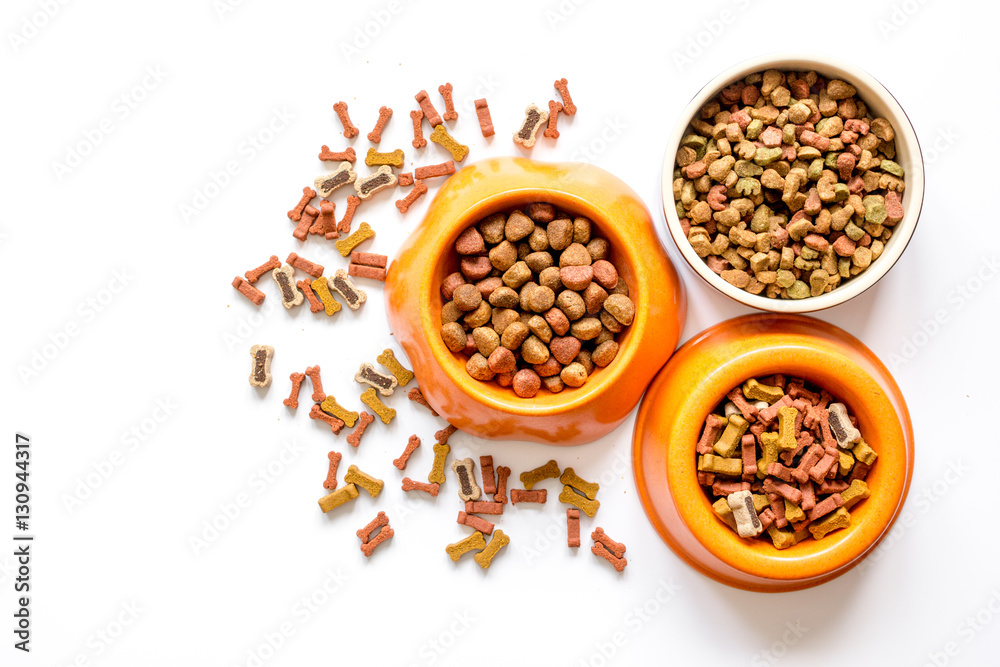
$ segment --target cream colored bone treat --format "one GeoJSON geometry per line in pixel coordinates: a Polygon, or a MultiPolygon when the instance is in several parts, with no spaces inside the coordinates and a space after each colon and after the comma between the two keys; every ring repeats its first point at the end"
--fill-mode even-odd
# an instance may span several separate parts
{"type": "Polygon", "coordinates": [[[340,163],[336,169],[332,172],[317,176],[314,181],[314,185],[319,196],[325,198],[330,196],[334,191],[343,186],[351,183],[355,183],[357,176],[350,162],[345,161],[340,163]]]}
{"type": "Polygon", "coordinates": [[[464,501],[476,501],[481,497],[482,493],[480,488],[475,479],[474,468],[474,461],[470,458],[453,460],[451,467],[455,473],[458,483],[458,495],[464,501]]]}
{"type": "Polygon", "coordinates": [[[305,298],[302,292],[296,284],[294,277],[294,268],[287,264],[272,271],[272,276],[279,289],[281,296],[283,305],[286,309],[290,309],[301,304],[305,298]]]}
{"type": "Polygon", "coordinates": [[[846,406],[842,403],[833,403],[828,406],[829,415],[828,422],[832,433],[837,442],[838,446],[845,449],[849,449],[861,441],[861,435],[859,430],[852,425],[848,413],[846,406]]]}
{"type": "Polygon", "coordinates": [[[745,538],[758,536],[764,531],[755,509],[751,491],[743,490],[728,495],[726,499],[735,520],[739,536],[745,538]]]}
{"type": "Polygon", "coordinates": [[[536,141],[538,131],[547,121],[549,116],[548,111],[541,109],[533,103],[526,107],[525,114],[522,124],[518,131],[513,136],[513,141],[521,145],[525,148],[532,148],[536,141]]]}
{"type": "Polygon", "coordinates": [[[274,347],[267,345],[258,345],[251,346],[250,352],[253,362],[249,382],[251,386],[258,387],[266,387],[271,384],[272,378],[270,369],[271,363],[274,353],[274,347]]]}
{"type": "Polygon", "coordinates": [[[355,374],[354,379],[357,383],[367,384],[375,389],[383,396],[391,396],[398,383],[394,376],[384,374],[377,371],[371,363],[363,362],[360,366],[359,371],[355,374]]]}
{"type": "Polygon", "coordinates": [[[357,310],[367,301],[367,295],[365,291],[357,287],[350,278],[347,271],[343,269],[338,269],[333,276],[328,278],[329,287],[341,295],[351,310],[357,310]]]}
{"type": "Polygon", "coordinates": [[[354,187],[361,199],[366,200],[370,198],[378,192],[387,188],[393,187],[397,184],[397,179],[393,172],[391,167],[387,165],[383,165],[370,175],[354,181],[354,187]]]}

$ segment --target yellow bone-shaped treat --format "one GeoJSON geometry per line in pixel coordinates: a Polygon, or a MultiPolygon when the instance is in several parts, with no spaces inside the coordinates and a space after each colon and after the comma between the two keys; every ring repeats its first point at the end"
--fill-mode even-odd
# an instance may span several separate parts
{"type": "Polygon", "coordinates": [[[545,479],[556,478],[560,477],[560,469],[558,463],[554,460],[550,460],[545,464],[535,469],[524,472],[520,474],[520,480],[526,490],[531,490],[535,484],[545,479]]]}
{"type": "Polygon", "coordinates": [[[380,493],[384,485],[384,482],[360,470],[357,466],[352,464],[348,469],[348,471],[344,478],[345,483],[356,485],[364,489],[373,497],[377,497],[380,493]]]}
{"type": "Polygon", "coordinates": [[[330,414],[344,422],[347,426],[353,428],[359,417],[359,413],[348,410],[340,405],[332,395],[328,395],[320,404],[320,408],[328,414],[330,414]]]}
{"type": "Polygon", "coordinates": [[[484,549],[486,546],[485,538],[482,532],[478,531],[458,542],[451,544],[446,547],[446,551],[451,559],[456,562],[459,560],[462,555],[471,551],[484,549]]]}
{"type": "Polygon", "coordinates": [[[369,167],[386,165],[401,168],[404,163],[404,152],[400,149],[396,149],[391,152],[379,152],[373,147],[369,147],[364,163],[369,167]]]}
{"type": "Polygon", "coordinates": [[[348,484],[347,485],[325,496],[318,501],[321,510],[325,513],[358,497],[359,493],[355,484],[348,484]]]}
{"type": "Polygon", "coordinates": [[[560,502],[572,505],[578,508],[590,517],[594,517],[600,506],[600,501],[596,500],[591,500],[573,490],[571,486],[564,486],[559,496],[560,502]]]}
{"type": "Polygon", "coordinates": [[[501,548],[509,544],[510,540],[508,536],[504,534],[502,530],[495,530],[489,543],[484,550],[474,556],[474,560],[484,569],[489,569],[492,559],[501,548]]]}
{"type": "Polygon", "coordinates": [[[335,246],[339,253],[344,257],[348,257],[355,248],[363,242],[375,236],[375,233],[367,222],[362,222],[358,229],[347,237],[336,242],[335,246]]]}
{"type": "Polygon", "coordinates": [[[385,349],[376,359],[378,363],[387,368],[396,378],[400,387],[405,386],[414,378],[413,372],[402,366],[395,356],[391,349],[385,349]]]}
{"type": "Polygon", "coordinates": [[[466,157],[469,151],[468,147],[459,143],[451,136],[443,125],[436,125],[430,135],[429,139],[440,145],[448,151],[452,156],[453,160],[460,162],[466,157]]]}
{"type": "Polygon", "coordinates": [[[428,476],[428,482],[433,483],[442,484],[446,482],[445,473],[445,468],[447,457],[450,452],[450,446],[446,443],[438,443],[433,446],[434,458],[431,471],[428,476]]]}
{"type": "Polygon", "coordinates": [[[743,393],[746,398],[753,401],[761,400],[772,404],[781,399],[784,394],[784,390],[777,386],[767,385],[759,383],[756,379],[751,378],[745,382],[742,388],[743,393]]]}
{"type": "Polygon", "coordinates": [[[738,413],[730,416],[728,420],[728,424],[719,440],[712,446],[717,454],[725,458],[729,458],[733,456],[740,445],[742,436],[747,430],[749,426],[749,422],[738,413]]]}
{"type": "Polygon", "coordinates": [[[563,484],[574,488],[591,500],[595,499],[597,493],[600,487],[599,483],[593,482],[588,482],[577,475],[572,467],[568,467],[561,475],[560,480],[563,484]]]}
{"type": "Polygon", "coordinates": [[[396,415],[396,410],[385,405],[378,396],[374,388],[370,388],[361,394],[361,400],[373,410],[380,418],[384,424],[389,424],[396,415]]]}

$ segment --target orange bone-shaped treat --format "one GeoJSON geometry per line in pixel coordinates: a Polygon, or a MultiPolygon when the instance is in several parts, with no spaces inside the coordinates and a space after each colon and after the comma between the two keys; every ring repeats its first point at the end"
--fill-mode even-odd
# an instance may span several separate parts
{"type": "Polygon", "coordinates": [[[298,405],[298,398],[300,391],[301,384],[305,378],[305,374],[294,372],[290,374],[290,379],[292,383],[292,387],[289,397],[283,400],[284,405],[292,409],[297,409],[298,405]]]}
{"type": "MultiPolygon", "coordinates": [[[[346,208],[344,216],[338,224],[336,232],[343,234],[350,234],[351,230],[352,221],[356,210],[363,200],[356,195],[352,195],[347,198],[346,208]]],[[[337,238],[338,234],[332,236],[328,234],[327,239],[337,238]]]]}
{"type": "Polygon", "coordinates": [[[431,127],[443,124],[442,118],[433,105],[428,96],[426,90],[421,90],[416,94],[414,98],[420,106],[423,114],[427,119],[431,127]]]}
{"type": "Polygon", "coordinates": [[[420,446],[421,442],[419,437],[414,434],[409,437],[408,442],[402,454],[397,459],[393,460],[393,465],[401,470],[405,470],[409,458],[415,449],[420,446]]]}
{"type": "Polygon", "coordinates": [[[424,116],[423,112],[420,110],[414,110],[409,113],[412,121],[414,138],[411,143],[414,148],[421,148],[427,145],[427,141],[423,136],[422,123],[424,116]]]}
{"type": "Polygon", "coordinates": [[[293,252],[286,258],[286,263],[297,269],[309,274],[317,278],[323,275],[324,267],[303,258],[293,252]]]}
{"type": "Polygon", "coordinates": [[[573,102],[567,87],[568,82],[565,77],[554,82],[554,86],[561,95],[563,102],[563,111],[568,116],[576,115],[577,107],[573,102]]]}
{"type": "Polygon", "coordinates": [[[372,521],[364,527],[355,532],[363,544],[367,544],[370,540],[371,534],[385,526],[388,525],[389,521],[387,516],[384,512],[380,511],[372,521]]]}
{"type": "Polygon", "coordinates": [[[345,425],[343,421],[324,412],[320,408],[319,404],[314,404],[311,409],[309,415],[312,419],[322,421],[330,425],[332,431],[335,435],[339,434],[345,425]]]}
{"type": "Polygon", "coordinates": [[[281,264],[277,256],[272,255],[268,261],[260,266],[254,269],[246,271],[244,275],[248,283],[253,284],[265,273],[281,266],[281,264]]]}
{"type": "Polygon", "coordinates": [[[320,203],[320,214],[309,228],[308,233],[323,236],[327,236],[332,232],[336,234],[335,204],[324,199],[320,203]]]}
{"type": "Polygon", "coordinates": [[[359,415],[358,421],[354,431],[349,435],[347,437],[347,442],[355,448],[359,446],[362,437],[366,431],[367,427],[374,422],[374,416],[363,410],[359,415]]]}
{"type": "Polygon", "coordinates": [[[303,210],[316,195],[316,191],[307,186],[303,188],[303,194],[300,200],[294,208],[288,212],[287,216],[294,222],[298,222],[302,216],[303,210]]]}
{"type": "Polygon", "coordinates": [[[455,166],[454,161],[450,160],[439,164],[421,167],[417,167],[414,172],[414,178],[419,181],[425,179],[449,175],[455,173],[455,166]]]}
{"type": "Polygon", "coordinates": [[[387,525],[382,528],[378,534],[367,543],[361,545],[361,549],[366,557],[370,557],[376,547],[394,535],[393,529],[387,525]]]}
{"type": "Polygon", "coordinates": [[[563,111],[563,106],[560,102],[554,101],[548,101],[549,112],[548,123],[543,135],[548,138],[557,139],[560,135],[557,126],[558,117],[559,113],[563,111]]]}
{"type": "Polygon", "coordinates": [[[469,151],[468,146],[461,144],[450,135],[445,127],[441,123],[433,126],[434,128],[430,136],[430,140],[440,145],[448,151],[452,156],[454,160],[460,162],[464,160],[469,151]]]}
{"type": "Polygon", "coordinates": [[[336,162],[347,161],[353,164],[356,160],[356,152],[352,147],[348,147],[344,152],[334,152],[329,149],[327,145],[323,145],[318,156],[319,160],[324,161],[332,161],[336,162]]]}
{"type": "Polygon", "coordinates": [[[457,120],[458,114],[455,109],[453,101],[453,87],[451,83],[446,83],[438,87],[439,92],[442,96],[444,100],[446,110],[442,117],[445,120],[450,121],[457,120]]]}
{"type": "Polygon", "coordinates": [[[395,202],[396,207],[400,210],[401,213],[406,213],[411,205],[420,197],[427,193],[428,189],[427,185],[420,180],[416,180],[412,189],[405,197],[395,202]]]}
{"type": "Polygon", "coordinates": [[[323,389],[321,378],[321,369],[319,365],[307,367],[304,374],[309,377],[313,387],[312,400],[317,403],[321,402],[327,397],[323,389]]]}
{"type": "Polygon", "coordinates": [[[393,110],[383,105],[379,110],[379,117],[372,131],[368,133],[367,137],[370,142],[377,144],[381,142],[381,134],[386,124],[393,115],[393,110]]]}
{"type": "Polygon", "coordinates": [[[414,181],[413,172],[405,172],[398,175],[398,184],[400,187],[404,187],[412,185],[414,181]]]}
{"type": "Polygon", "coordinates": [[[482,489],[484,494],[494,494],[496,491],[496,487],[493,457],[490,455],[480,456],[480,468],[483,481],[483,485],[482,489]]]}
{"type": "Polygon", "coordinates": [[[305,241],[310,228],[315,221],[320,212],[309,204],[304,209],[300,218],[297,226],[291,235],[300,241],[305,241]]]}
{"type": "Polygon", "coordinates": [[[238,276],[234,278],[232,285],[236,289],[253,303],[258,306],[262,303],[265,297],[264,293],[254,287],[242,278],[238,276]]]}
{"type": "Polygon", "coordinates": [[[333,105],[333,109],[337,114],[340,121],[344,129],[343,136],[349,139],[354,137],[359,134],[358,128],[354,126],[348,114],[348,106],[346,102],[340,101],[333,105]]]}
{"type": "Polygon", "coordinates": [[[427,408],[434,416],[438,416],[438,414],[430,405],[426,400],[419,388],[420,387],[414,387],[407,393],[408,399],[427,408]]]}
{"type": "Polygon", "coordinates": [[[505,504],[509,501],[507,499],[506,488],[507,480],[511,473],[511,468],[504,466],[502,466],[496,469],[497,477],[497,482],[496,487],[497,491],[494,495],[494,501],[505,504]]]}
{"type": "Polygon", "coordinates": [[[495,131],[486,99],[481,97],[480,99],[475,100],[475,106],[483,137],[487,138],[494,135],[495,131]]]}
{"type": "Polygon", "coordinates": [[[327,489],[332,491],[336,489],[337,485],[336,475],[342,456],[339,452],[332,451],[328,453],[329,464],[328,473],[323,485],[327,489]]]}

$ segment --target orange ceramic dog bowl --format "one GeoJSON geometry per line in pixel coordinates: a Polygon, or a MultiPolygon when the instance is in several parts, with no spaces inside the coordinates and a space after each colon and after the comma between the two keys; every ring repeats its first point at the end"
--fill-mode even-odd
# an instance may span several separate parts
{"type": "Polygon", "coordinates": [[[651,522],[673,551],[701,572],[725,584],[749,590],[774,592],[802,589],[833,579],[858,564],[886,535],[902,507],[911,481],[914,455],[912,425],[902,393],[886,368],[858,339],[828,323],[797,315],[752,315],[725,321],[700,333],[682,346],[654,380],[638,412],[633,439],[633,463],[640,496],[651,522]],[[851,525],[818,541],[810,538],[780,552],[767,540],[741,539],[715,517],[709,499],[696,480],[695,446],[707,416],[731,389],[748,379],[777,373],[800,377],[828,390],[857,416],[859,429],[879,457],[867,478],[872,495],[851,510],[851,525]]]}
{"type": "Polygon", "coordinates": [[[594,440],[615,429],[635,406],[654,375],[673,353],[683,326],[685,311],[684,289],[656,234],[648,208],[626,184],[602,169],[583,163],[545,163],[523,158],[495,158],[469,165],[452,176],[439,191],[419,228],[409,237],[390,266],[386,283],[386,308],[391,329],[407,354],[425,398],[440,415],[462,430],[481,438],[524,440],[561,445],[579,445],[594,440]],[[590,218],[596,232],[609,240],[612,260],[628,287],[637,309],[633,323],[618,338],[621,347],[617,358],[606,368],[596,369],[581,388],[568,388],[555,395],[542,390],[532,399],[519,398],[510,389],[472,379],[465,369],[465,357],[451,352],[441,340],[441,281],[459,267],[452,246],[462,230],[493,213],[537,202],[548,202],[569,213],[590,218]]]}

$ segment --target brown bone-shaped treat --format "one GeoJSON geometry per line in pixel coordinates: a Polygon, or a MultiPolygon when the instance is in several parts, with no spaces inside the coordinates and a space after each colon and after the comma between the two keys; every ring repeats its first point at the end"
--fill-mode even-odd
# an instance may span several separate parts
{"type": "Polygon", "coordinates": [[[421,110],[414,110],[409,113],[412,121],[414,138],[411,143],[414,148],[421,148],[426,146],[427,142],[423,135],[422,126],[422,122],[424,115],[421,110]]]}
{"type": "Polygon", "coordinates": [[[337,189],[343,186],[357,181],[357,176],[350,162],[345,161],[340,163],[334,171],[317,176],[314,180],[314,185],[320,197],[328,197],[337,189]]]}
{"type": "Polygon", "coordinates": [[[337,162],[346,161],[352,163],[356,162],[356,152],[352,147],[348,147],[344,152],[334,152],[329,149],[327,145],[323,145],[318,156],[319,160],[324,161],[330,161],[337,162]]]}
{"type": "Polygon", "coordinates": [[[512,489],[510,492],[511,503],[515,505],[523,502],[544,504],[547,500],[547,489],[526,490],[522,489],[512,489]]]}
{"type": "Polygon", "coordinates": [[[439,484],[435,483],[425,483],[412,480],[405,476],[402,481],[402,490],[405,491],[419,490],[428,493],[432,496],[437,497],[439,490],[439,484]]]}
{"type": "Polygon", "coordinates": [[[324,412],[318,404],[314,404],[311,409],[309,415],[311,419],[322,421],[330,425],[332,431],[335,435],[339,434],[345,425],[343,421],[324,412]]]}
{"type": "Polygon", "coordinates": [[[539,482],[546,479],[557,478],[560,476],[560,469],[558,463],[554,460],[550,460],[545,464],[537,468],[521,473],[520,479],[525,489],[530,490],[539,482]]]}
{"type": "Polygon", "coordinates": [[[336,477],[339,464],[342,458],[342,454],[331,450],[328,454],[329,463],[328,474],[323,484],[324,488],[332,491],[336,489],[337,485],[336,477]]]}
{"type": "Polygon", "coordinates": [[[494,524],[479,517],[470,515],[463,511],[460,511],[457,519],[457,523],[468,526],[485,534],[489,535],[493,532],[494,524]]]}
{"type": "Polygon", "coordinates": [[[490,455],[480,456],[480,469],[483,482],[483,490],[484,494],[494,494],[496,491],[496,487],[493,457],[490,455]]]}
{"type": "Polygon", "coordinates": [[[398,382],[394,376],[381,373],[375,369],[371,363],[367,362],[363,362],[360,366],[359,371],[355,374],[354,380],[360,384],[367,384],[376,389],[382,396],[391,396],[398,382]]]}
{"type": "Polygon", "coordinates": [[[412,185],[414,181],[413,172],[405,172],[398,175],[398,185],[401,187],[406,187],[412,185]]]}
{"type": "Polygon", "coordinates": [[[451,136],[443,125],[438,124],[433,126],[434,128],[430,136],[430,140],[440,145],[448,151],[452,156],[453,160],[460,162],[467,156],[469,151],[468,146],[461,144],[451,136]]]}
{"type": "Polygon", "coordinates": [[[426,400],[419,388],[420,387],[414,387],[409,391],[407,395],[410,400],[425,407],[431,412],[433,416],[438,416],[438,414],[430,405],[426,400]]]}
{"type": "Polygon", "coordinates": [[[540,109],[533,103],[526,106],[524,119],[520,128],[513,136],[513,141],[521,145],[525,148],[531,148],[535,145],[537,130],[548,121],[548,112],[540,109]]]}
{"type": "Polygon", "coordinates": [[[577,475],[572,467],[567,467],[559,479],[564,484],[572,487],[580,492],[590,500],[594,500],[600,487],[598,483],[594,482],[588,482],[577,475]]]}
{"type": "Polygon", "coordinates": [[[386,124],[393,115],[393,110],[383,105],[379,110],[379,117],[372,131],[368,133],[367,137],[370,142],[377,144],[381,142],[381,134],[386,124]]]}
{"type": "Polygon", "coordinates": [[[419,198],[428,192],[428,186],[419,180],[416,180],[412,189],[405,197],[395,202],[395,204],[401,213],[406,213],[411,205],[419,198]]]}
{"type": "Polygon", "coordinates": [[[361,550],[366,557],[370,557],[376,547],[377,547],[383,542],[393,537],[394,533],[393,529],[387,525],[382,528],[378,534],[367,543],[360,546],[361,550]]]}
{"type": "Polygon", "coordinates": [[[374,422],[374,416],[365,411],[362,411],[359,416],[357,424],[353,432],[347,436],[347,442],[354,447],[358,447],[363,436],[368,426],[374,422]]]}
{"type": "Polygon", "coordinates": [[[474,556],[474,559],[484,570],[489,568],[493,559],[500,549],[509,544],[510,539],[503,531],[498,529],[485,549],[474,556]]]}
{"type": "Polygon", "coordinates": [[[239,292],[256,305],[259,306],[265,298],[265,294],[253,286],[241,277],[237,276],[233,280],[232,284],[239,292]]]}
{"type": "Polygon", "coordinates": [[[297,205],[287,213],[288,218],[295,222],[299,221],[305,208],[316,195],[316,191],[307,186],[303,188],[303,194],[297,205]]]}
{"type": "Polygon", "coordinates": [[[484,501],[467,501],[465,505],[465,510],[467,514],[478,514],[501,515],[504,507],[503,503],[484,501]]]}
{"type": "Polygon", "coordinates": [[[497,475],[497,491],[494,495],[494,501],[505,504],[509,501],[507,499],[506,488],[507,481],[511,473],[511,468],[504,466],[502,466],[496,469],[497,475]]]}
{"type": "Polygon", "coordinates": [[[304,374],[309,377],[313,388],[313,392],[311,397],[313,401],[317,403],[321,402],[326,398],[326,394],[324,392],[321,379],[321,369],[319,365],[307,367],[304,374]]]}
{"type": "Polygon", "coordinates": [[[367,266],[385,268],[387,265],[388,257],[385,255],[360,251],[352,251],[350,259],[351,263],[367,266]]]}
{"type": "Polygon", "coordinates": [[[568,547],[578,547],[581,545],[580,532],[580,527],[579,510],[574,508],[569,508],[567,511],[567,541],[568,547]]]}
{"type": "Polygon", "coordinates": [[[365,162],[368,167],[386,165],[401,169],[404,163],[404,154],[402,149],[396,149],[390,152],[379,152],[374,147],[370,147],[366,155],[365,162]]]}
{"type": "Polygon", "coordinates": [[[421,167],[417,167],[414,172],[415,179],[420,180],[449,175],[455,172],[455,162],[450,160],[439,164],[421,167]]]}
{"type": "Polygon", "coordinates": [[[449,121],[457,120],[458,114],[454,107],[453,98],[453,87],[451,83],[446,83],[439,86],[438,89],[444,100],[446,110],[442,117],[444,120],[449,121]]]}
{"type": "Polygon", "coordinates": [[[459,429],[449,423],[445,428],[435,432],[434,436],[436,441],[441,444],[447,444],[450,437],[452,435],[459,429]]]}
{"type": "Polygon", "coordinates": [[[258,387],[266,387],[270,385],[272,378],[270,371],[270,367],[274,352],[274,347],[267,345],[253,345],[250,350],[250,354],[253,360],[251,373],[249,377],[249,382],[251,386],[258,387]]]}
{"type": "Polygon", "coordinates": [[[557,139],[560,135],[560,134],[557,128],[558,117],[559,113],[563,111],[563,106],[559,101],[548,101],[549,112],[548,123],[543,135],[548,138],[557,139]]]}
{"type": "Polygon", "coordinates": [[[284,405],[292,409],[297,409],[298,405],[298,398],[301,385],[306,376],[302,373],[292,372],[289,377],[292,383],[292,387],[289,397],[283,400],[284,405]]]}
{"type": "Polygon", "coordinates": [[[379,530],[384,526],[388,525],[389,521],[387,516],[384,512],[380,511],[374,519],[362,528],[356,531],[356,533],[362,544],[368,544],[371,534],[377,530],[379,530]]]}
{"type": "Polygon", "coordinates": [[[328,239],[336,238],[340,234],[350,234],[353,218],[356,210],[363,200],[355,195],[350,195],[347,199],[346,208],[344,216],[337,226],[338,235],[327,235],[328,239]]]}
{"type": "Polygon", "coordinates": [[[453,461],[450,468],[455,472],[458,482],[458,494],[461,500],[466,501],[473,501],[478,500],[481,496],[481,490],[476,482],[474,472],[474,462],[470,457],[453,461]]]}
{"type": "Polygon", "coordinates": [[[602,543],[595,543],[591,548],[592,553],[606,560],[613,565],[618,572],[622,572],[627,564],[627,560],[623,558],[616,558],[602,543]]]}
{"type": "Polygon", "coordinates": [[[281,263],[277,256],[272,255],[268,261],[255,269],[249,270],[244,274],[246,281],[252,284],[256,283],[263,274],[281,266],[281,263]]]}
{"type": "Polygon", "coordinates": [[[419,437],[414,434],[409,437],[408,442],[402,454],[398,458],[393,460],[393,465],[401,470],[405,470],[409,458],[415,449],[420,446],[421,442],[419,437]]]}
{"type": "Polygon", "coordinates": [[[605,547],[618,558],[622,557],[626,550],[626,546],[613,540],[604,532],[603,528],[598,526],[594,530],[591,535],[592,539],[601,544],[605,547]]]}
{"type": "Polygon", "coordinates": [[[299,256],[293,252],[286,258],[286,263],[297,269],[316,277],[323,275],[324,267],[299,256]]]}
{"type": "Polygon", "coordinates": [[[331,232],[336,233],[335,204],[323,199],[320,203],[320,214],[315,221],[310,227],[308,231],[309,234],[325,236],[331,232]]]}
{"type": "Polygon", "coordinates": [[[319,211],[310,205],[306,205],[297,226],[291,235],[300,241],[305,241],[311,226],[319,215],[319,211]]]}
{"type": "Polygon", "coordinates": [[[348,106],[346,102],[340,101],[333,105],[333,109],[337,114],[340,121],[344,129],[343,136],[349,139],[354,137],[359,134],[358,128],[354,126],[348,114],[348,106]]]}
{"type": "Polygon", "coordinates": [[[561,95],[563,102],[563,111],[568,116],[572,116],[576,114],[577,108],[573,102],[567,87],[568,82],[565,77],[554,82],[554,86],[561,95]]]}
{"type": "Polygon", "coordinates": [[[475,100],[475,106],[483,137],[487,138],[494,135],[495,131],[488,106],[487,100],[483,98],[475,100]]]}
{"type": "Polygon", "coordinates": [[[434,127],[439,125],[443,122],[442,118],[433,105],[428,96],[426,90],[421,90],[416,94],[414,98],[420,106],[423,114],[427,119],[430,125],[434,127]]]}
{"type": "Polygon", "coordinates": [[[600,506],[600,501],[589,499],[578,493],[570,486],[564,485],[559,497],[560,502],[572,505],[583,511],[588,516],[593,518],[600,506]]]}

